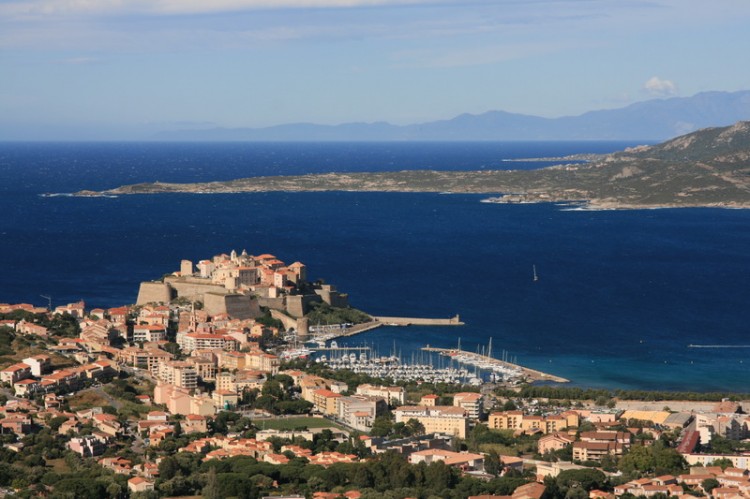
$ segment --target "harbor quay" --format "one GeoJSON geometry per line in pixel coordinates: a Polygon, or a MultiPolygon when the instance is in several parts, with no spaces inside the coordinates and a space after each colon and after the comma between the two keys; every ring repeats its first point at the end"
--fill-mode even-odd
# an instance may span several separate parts
{"type": "Polygon", "coordinates": [[[408,326],[412,325],[419,326],[462,326],[466,324],[461,321],[458,314],[453,317],[445,319],[441,318],[422,318],[400,317],[390,317],[382,316],[372,317],[377,321],[383,323],[383,325],[396,326],[408,326]]]}
{"type": "Polygon", "coordinates": [[[462,326],[466,324],[460,321],[459,315],[449,318],[425,318],[373,316],[371,321],[352,325],[344,328],[334,328],[328,329],[324,336],[326,340],[342,337],[347,337],[366,332],[384,326],[397,326],[401,327],[412,326],[462,326]]]}
{"type": "Polygon", "coordinates": [[[456,348],[439,348],[428,345],[420,349],[429,352],[435,352],[462,363],[472,365],[495,372],[505,373],[509,372],[518,374],[532,381],[549,381],[559,383],[568,383],[568,379],[540,371],[532,369],[513,363],[488,356],[463,350],[456,348]]]}

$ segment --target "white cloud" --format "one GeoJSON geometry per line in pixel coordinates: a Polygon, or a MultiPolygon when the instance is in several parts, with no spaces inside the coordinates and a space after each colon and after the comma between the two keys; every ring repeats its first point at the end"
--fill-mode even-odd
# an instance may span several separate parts
{"type": "Polygon", "coordinates": [[[81,56],[77,57],[72,57],[58,60],[58,62],[62,64],[73,65],[87,65],[98,64],[102,62],[102,60],[98,58],[92,57],[81,56]]]}
{"type": "Polygon", "coordinates": [[[645,82],[643,86],[643,89],[650,94],[656,96],[661,96],[663,97],[675,95],[677,92],[677,86],[674,82],[654,76],[645,82]]]}
{"type": "Polygon", "coordinates": [[[152,0],[26,0],[22,1],[12,0],[0,3],[0,17],[11,17],[32,19],[42,17],[53,16],[109,15],[133,13],[140,14],[201,14],[262,9],[327,8],[354,8],[361,7],[411,5],[428,3],[433,4],[444,3],[440,0],[152,0]]]}

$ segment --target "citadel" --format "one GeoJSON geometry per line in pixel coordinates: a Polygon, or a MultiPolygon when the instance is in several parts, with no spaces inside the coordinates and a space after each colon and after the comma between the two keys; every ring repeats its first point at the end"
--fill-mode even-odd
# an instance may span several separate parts
{"type": "Polygon", "coordinates": [[[161,280],[140,283],[137,305],[152,303],[168,303],[175,299],[182,299],[202,303],[205,311],[212,316],[225,314],[236,319],[253,319],[262,315],[261,306],[270,309],[273,317],[282,321],[286,329],[293,329],[301,336],[308,335],[308,320],[304,317],[309,311],[311,304],[323,302],[331,306],[344,308],[348,306],[348,295],[339,293],[333,285],[308,281],[306,265],[298,261],[288,265],[271,254],[249,255],[244,249],[240,255],[233,249],[230,254],[219,254],[208,260],[201,260],[195,266],[191,260],[182,260],[179,271],[165,277],[161,280]]]}

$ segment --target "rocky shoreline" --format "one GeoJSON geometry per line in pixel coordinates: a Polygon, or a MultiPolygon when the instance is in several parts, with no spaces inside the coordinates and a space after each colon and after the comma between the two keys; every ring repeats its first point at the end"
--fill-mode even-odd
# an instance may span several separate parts
{"type": "Polygon", "coordinates": [[[505,203],[576,203],[583,209],[643,209],[713,207],[726,208],[750,208],[750,122],[741,122],[730,127],[703,130],[654,146],[645,146],[603,156],[579,155],[581,161],[587,156],[592,162],[570,163],[532,170],[443,171],[425,170],[361,173],[334,173],[246,178],[228,181],[185,184],[160,182],[133,184],[99,192],[84,190],[72,195],[86,197],[173,193],[218,194],[282,191],[287,192],[320,192],[324,191],[465,193],[499,195],[486,201],[505,203]]]}

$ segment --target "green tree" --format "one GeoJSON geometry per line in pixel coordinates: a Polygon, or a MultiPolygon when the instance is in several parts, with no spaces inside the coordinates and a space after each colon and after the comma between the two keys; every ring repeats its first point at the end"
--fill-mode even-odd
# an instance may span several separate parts
{"type": "Polygon", "coordinates": [[[720,458],[711,462],[711,466],[717,466],[721,467],[722,471],[729,467],[733,467],[733,461],[727,458],[720,458]]]}
{"type": "Polygon", "coordinates": [[[221,499],[222,497],[218,479],[216,469],[215,467],[211,467],[206,475],[205,484],[201,492],[201,496],[206,499],[221,499]]]}
{"type": "Polygon", "coordinates": [[[485,471],[490,474],[497,476],[501,473],[502,469],[502,463],[500,457],[496,451],[492,449],[485,458],[484,463],[485,467],[485,471]]]}
{"type": "Polygon", "coordinates": [[[159,477],[163,480],[169,480],[175,477],[180,471],[180,467],[178,462],[176,458],[172,456],[165,456],[160,462],[158,466],[159,472],[159,477]]]}
{"type": "Polygon", "coordinates": [[[701,486],[706,493],[710,495],[714,489],[720,486],[720,483],[714,478],[710,478],[706,479],[701,482],[701,486]]]}
{"type": "Polygon", "coordinates": [[[371,428],[370,433],[372,436],[381,437],[388,436],[386,435],[390,434],[393,428],[393,424],[390,417],[386,415],[376,417],[371,428]]]}

